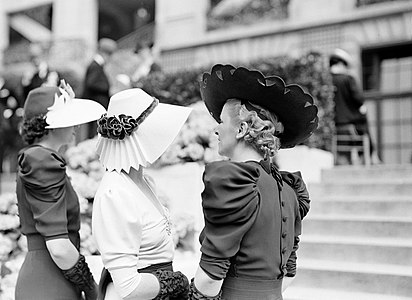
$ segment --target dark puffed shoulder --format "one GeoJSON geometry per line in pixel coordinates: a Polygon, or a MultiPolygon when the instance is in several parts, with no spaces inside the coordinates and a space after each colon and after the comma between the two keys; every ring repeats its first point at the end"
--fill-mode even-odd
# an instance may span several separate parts
{"type": "Polygon", "coordinates": [[[288,185],[292,187],[295,192],[296,193],[299,205],[299,210],[301,218],[302,219],[306,216],[310,208],[310,201],[309,194],[300,172],[296,172],[292,173],[285,171],[280,171],[283,181],[287,183],[288,185]]]}
{"type": "Polygon", "coordinates": [[[27,201],[31,208],[38,232],[47,237],[62,235],[67,235],[66,197],[67,187],[66,165],[63,158],[57,153],[49,149],[39,146],[33,146],[20,151],[18,159],[18,176],[24,188],[25,201],[27,201]]]}
{"type": "Polygon", "coordinates": [[[202,202],[205,220],[205,227],[202,234],[202,257],[200,265],[208,274],[214,277],[224,277],[224,274],[228,267],[227,260],[234,256],[239,250],[241,241],[245,233],[249,230],[253,223],[257,214],[259,203],[259,197],[256,183],[260,173],[258,166],[255,164],[228,162],[215,162],[206,166],[203,178],[205,187],[202,193],[202,202]]]}
{"type": "Polygon", "coordinates": [[[52,186],[60,182],[65,179],[66,164],[64,159],[56,152],[40,146],[34,146],[21,150],[18,157],[19,175],[24,184],[24,185],[32,187],[41,186],[52,186]]]}

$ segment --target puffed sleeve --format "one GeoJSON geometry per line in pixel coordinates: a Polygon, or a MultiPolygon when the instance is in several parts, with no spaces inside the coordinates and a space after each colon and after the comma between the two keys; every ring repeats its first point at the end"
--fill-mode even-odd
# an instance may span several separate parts
{"type": "Polygon", "coordinates": [[[222,162],[215,162],[206,166],[203,178],[205,188],[202,194],[202,203],[205,221],[205,226],[201,236],[202,239],[200,267],[213,279],[224,279],[230,266],[229,260],[238,252],[243,236],[251,227],[256,217],[259,203],[259,197],[256,185],[257,180],[259,176],[259,169],[255,166],[244,163],[222,162]]]}
{"type": "Polygon", "coordinates": [[[32,210],[36,229],[46,240],[63,237],[68,237],[66,203],[66,186],[67,182],[66,169],[66,164],[63,158],[56,153],[40,147],[36,147],[23,152],[19,157],[19,175],[24,186],[26,199],[32,210]]]}
{"type": "Polygon", "coordinates": [[[310,201],[309,194],[300,172],[296,172],[292,173],[285,171],[280,171],[283,181],[287,183],[294,190],[298,200],[299,206],[299,212],[302,220],[305,216],[306,216],[310,208],[310,201]]]}
{"type": "Polygon", "coordinates": [[[102,181],[99,189],[95,197],[93,208],[92,225],[93,235],[96,241],[104,266],[110,273],[117,292],[123,297],[127,296],[136,289],[141,279],[141,275],[137,271],[138,256],[141,243],[141,215],[138,209],[136,198],[131,196],[122,185],[112,181],[111,184],[106,181],[102,181]]]}

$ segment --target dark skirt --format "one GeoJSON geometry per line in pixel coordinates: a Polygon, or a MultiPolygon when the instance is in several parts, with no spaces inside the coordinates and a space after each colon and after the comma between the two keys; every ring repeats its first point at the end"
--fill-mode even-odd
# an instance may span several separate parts
{"type": "MultiPolygon", "coordinates": [[[[100,279],[99,284],[98,296],[98,300],[103,300],[105,297],[108,284],[112,282],[112,279],[109,272],[106,268],[103,268],[100,279]]],[[[139,269],[138,270],[139,273],[153,273],[157,270],[166,270],[173,271],[172,262],[168,262],[164,263],[161,263],[152,265],[145,268],[139,269]]]]}
{"type": "Polygon", "coordinates": [[[81,299],[81,294],[79,289],[74,285],[64,278],[60,269],[56,266],[47,249],[40,249],[38,250],[33,250],[28,252],[19,273],[15,291],[15,300],[77,300],[81,299]]]}
{"type": "Polygon", "coordinates": [[[222,300],[248,300],[252,299],[261,300],[282,300],[282,280],[259,280],[247,279],[236,277],[226,277],[223,284],[222,289],[222,300]]]}

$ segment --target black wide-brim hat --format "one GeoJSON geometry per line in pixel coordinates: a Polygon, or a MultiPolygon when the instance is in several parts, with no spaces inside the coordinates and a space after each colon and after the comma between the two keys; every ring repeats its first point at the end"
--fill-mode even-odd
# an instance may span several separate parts
{"type": "Polygon", "coordinates": [[[299,85],[294,84],[286,85],[282,78],[275,76],[264,77],[259,71],[249,70],[243,67],[236,68],[231,65],[224,65],[218,64],[213,66],[210,73],[204,73],[200,88],[201,96],[205,103],[207,108],[215,120],[220,122],[220,115],[224,105],[228,99],[235,98],[246,101],[260,106],[276,114],[279,120],[284,126],[284,132],[279,136],[281,144],[281,148],[290,148],[301,143],[309,137],[318,126],[317,108],[314,104],[312,96],[304,91],[299,85]]]}

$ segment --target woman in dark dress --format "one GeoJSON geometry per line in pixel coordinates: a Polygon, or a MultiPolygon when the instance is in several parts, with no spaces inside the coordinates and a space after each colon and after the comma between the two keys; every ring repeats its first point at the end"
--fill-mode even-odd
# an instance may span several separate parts
{"type": "Polygon", "coordinates": [[[198,269],[190,287],[190,299],[225,299],[229,300],[260,299],[282,300],[282,291],[290,282],[296,271],[296,255],[301,227],[301,219],[307,212],[309,198],[303,182],[296,175],[289,173],[280,174],[272,159],[278,149],[292,147],[306,139],[317,127],[317,109],[314,105],[312,97],[296,85],[286,85],[281,78],[274,76],[265,78],[261,73],[227,65],[215,65],[209,73],[204,74],[201,89],[202,98],[211,114],[219,123],[215,130],[219,140],[219,154],[228,157],[229,161],[214,162],[206,166],[203,178],[205,188],[202,194],[202,203],[205,221],[205,226],[200,236],[201,248],[202,253],[198,269]]]}
{"type": "Polygon", "coordinates": [[[101,105],[91,100],[74,99],[74,94],[69,86],[62,82],[61,88],[55,87],[43,87],[37,88],[30,92],[24,105],[24,121],[21,131],[22,138],[30,145],[20,151],[18,157],[17,193],[21,232],[27,237],[28,247],[28,252],[19,273],[15,293],[15,300],[55,300],[59,299],[76,300],[80,299],[83,291],[86,299],[96,299],[96,284],[85,260],[84,256],[79,253],[80,243],[79,233],[80,225],[80,215],[78,198],[66,173],[66,163],[59,151],[61,147],[74,142],[76,126],[90,121],[97,120],[105,111],[101,105]]]}

